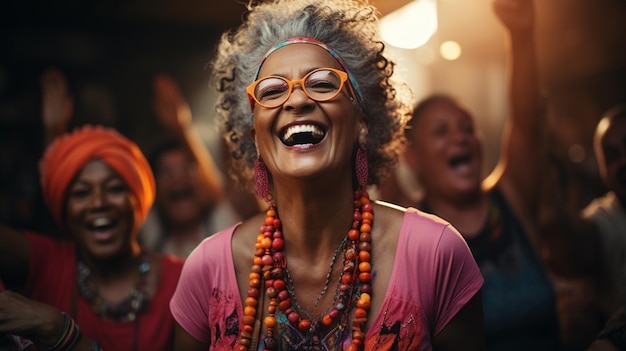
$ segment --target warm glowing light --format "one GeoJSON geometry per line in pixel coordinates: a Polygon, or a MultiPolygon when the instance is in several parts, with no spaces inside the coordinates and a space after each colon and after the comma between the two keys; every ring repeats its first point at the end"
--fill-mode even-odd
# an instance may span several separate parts
{"type": "Polygon", "coordinates": [[[584,161],[586,157],[586,153],[585,149],[582,145],[578,144],[571,144],[568,150],[568,156],[570,160],[574,163],[580,163],[584,161]]]}
{"type": "Polygon", "coordinates": [[[397,10],[390,13],[381,19],[380,24],[380,33],[383,40],[389,44],[396,47],[406,49],[413,49],[421,46],[427,42],[438,29],[436,0],[415,0],[397,10]]]}
{"type": "Polygon", "coordinates": [[[453,41],[444,41],[440,46],[440,54],[444,59],[452,61],[458,59],[461,55],[462,51],[461,47],[457,42],[453,41]]]}

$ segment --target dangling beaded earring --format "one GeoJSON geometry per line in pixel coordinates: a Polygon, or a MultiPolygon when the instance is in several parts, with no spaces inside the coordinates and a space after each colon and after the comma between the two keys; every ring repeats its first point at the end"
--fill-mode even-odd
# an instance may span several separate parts
{"type": "Polygon", "coordinates": [[[359,144],[356,154],[355,163],[355,168],[357,181],[359,185],[360,189],[364,189],[367,183],[368,177],[368,164],[367,155],[364,142],[359,144]]]}
{"type": "Polygon", "coordinates": [[[254,173],[256,188],[258,196],[262,199],[266,199],[269,193],[269,176],[268,171],[263,161],[259,156],[254,162],[254,173]]]}

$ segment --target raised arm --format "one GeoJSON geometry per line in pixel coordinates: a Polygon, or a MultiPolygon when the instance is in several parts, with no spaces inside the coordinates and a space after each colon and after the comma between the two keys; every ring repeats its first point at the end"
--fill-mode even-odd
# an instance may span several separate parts
{"type": "MultiPolygon", "coordinates": [[[[42,95],[42,101],[41,119],[44,132],[44,148],[51,143],[53,139],[67,131],[68,124],[73,114],[74,102],[69,93],[66,79],[62,72],[54,67],[44,71],[40,78],[40,83],[42,95]]],[[[25,282],[29,267],[30,257],[30,251],[28,241],[23,232],[4,226],[0,223],[0,278],[7,286],[21,288],[25,282]]]]}
{"type": "Polygon", "coordinates": [[[62,72],[54,67],[45,71],[42,75],[40,80],[42,91],[42,119],[44,130],[44,146],[49,145],[54,138],[66,132],[68,127],[69,122],[73,115],[74,101],[69,92],[66,79],[62,72]]]}
{"type": "Polygon", "coordinates": [[[535,18],[533,0],[493,0],[493,10],[507,30],[508,34],[509,113],[502,137],[500,160],[495,170],[485,181],[485,186],[490,187],[498,183],[516,208],[530,213],[536,209],[540,182],[540,167],[542,148],[540,143],[545,117],[544,107],[539,88],[534,36],[535,18]]]}
{"type": "Polygon", "coordinates": [[[210,153],[197,131],[192,124],[192,115],[189,106],[182,95],[178,84],[170,77],[166,75],[159,75],[154,78],[154,90],[155,94],[154,109],[156,115],[166,128],[170,131],[188,148],[198,165],[201,178],[205,184],[205,195],[210,202],[214,203],[218,202],[222,195],[223,191],[223,183],[221,174],[210,153]]]}

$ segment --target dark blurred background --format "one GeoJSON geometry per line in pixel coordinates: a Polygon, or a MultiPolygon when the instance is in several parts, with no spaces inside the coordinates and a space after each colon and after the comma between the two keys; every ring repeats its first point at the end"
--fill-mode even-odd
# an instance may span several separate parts
{"type": "MultiPolygon", "coordinates": [[[[151,79],[158,73],[168,73],[177,80],[190,104],[195,119],[210,147],[216,137],[211,121],[214,113],[208,81],[210,72],[204,68],[212,56],[216,40],[223,31],[239,24],[245,9],[244,3],[233,0],[127,0],[95,1],[61,0],[54,1],[27,0],[3,2],[0,11],[0,221],[19,226],[38,226],[31,200],[38,196],[37,163],[43,149],[41,118],[41,74],[50,67],[57,67],[65,74],[77,105],[71,126],[89,121],[113,126],[136,141],[147,152],[167,134],[153,116],[151,79]]],[[[548,99],[553,154],[567,167],[573,195],[572,206],[581,206],[603,189],[598,181],[590,145],[592,132],[602,112],[617,101],[626,101],[626,0],[536,0],[537,20],[537,41],[542,83],[548,99]]],[[[506,116],[505,38],[503,30],[492,13],[490,0],[438,0],[439,30],[429,44],[434,47],[441,41],[454,39],[463,46],[463,57],[453,62],[435,61],[421,67],[421,72],[403,71],[406,78],[429,81],[417,95],[425,95],[431,90],[448,90],[466,100],[482,125],[487,143],[488,166],[494,164],[498,154],[500,123],[506,116]]],[[[406,4],[408,0],[379,0],[374,3],[384,15],[406,4]]]]}
{"type": "MultiPolygon", "coordinates": [[[[185,92],[195,92],[188,99],[200,98],[200,90],[206,90],[208,73],[204,68],[212,53],[214,42],[222,31],[237,24],[244,9],[243,5],[233,0],[213,1],[204,0],[174,1],[165,0],[149,1],[88,1],[60,0],[56,1],[15,1],[3,6],[2,17],[3,29],[0,35],[3,54],[0,62],[1,124],[3,131],[10,129],[29,134],[38,127],[40,116],[39,78],[44,70],[50,67],[57,67],[67,76],[71,92],[78,95],[76,117],[80,119],[98,119],[107,124],[114,124],[126,133],[141,136],[154,136],[155,123],[145,123],[150,112],[151,80],[156,73],[169,73],[178,80],[185,92]]],[[[190,101],[194,106],[200,102],[190,101]]]]}
{"type": "Polygon", "coordinates": [[[38,198],[37,163],[44,147],[41,118],[42,98],[40,79],[43,71],[55,66],[65,75],[76,104],[70,128],[87,122],[94,122],[114,127],[137,142],[146,153],[168,135],[154,116],[151,105],[153,97],[152,79],[156,74],[167,73],[176,79],[190,104],[196,120],[209,120],[212,110],[207,103],[209,72],[204,68],[212,55],[214,43],[222,31],[239,23],[245,6],[233,0],[213,1],[204,0],[174,1],[165,0],[149,1],[79,1],[71,0],[49,1],[28,0],[4,2],[1,9],[0,54],[0,221],[14,225],[45,230],[48,223],[38,198]]]}

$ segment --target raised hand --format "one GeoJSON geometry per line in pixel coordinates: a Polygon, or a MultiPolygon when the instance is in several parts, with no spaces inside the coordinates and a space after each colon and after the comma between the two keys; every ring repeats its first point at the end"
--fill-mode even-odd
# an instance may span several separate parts
{"type": "Polygon", "coordinates": [[[51,141],[55,137],[65,132],[70,119],[72,118],[74,106],[74,101],[69,92],[66,79],[62,72],[55,68],[51,68],[43,73],[40,80],[42,91],[42,120],[46,135],[47,141],[51,141]]]}
{"type": "Polygon", "coordinates": [[[534,13],[534,7],[533,0],[493,0],[492,5],[497,16],[506,28],[510,31],[512,35],[517,34],[527,34],[533,30],[535,18],[534,13]]]}
{"type": "Polygon", "coordinates": [[[192,122],[192,117],[189,105],[181,93],[180,88],[173,78],[167,75],[162,74],[155,77],[153,81],[153,86],[155,95],[153,107],[157,117],[167,129],[171,130],[179,134],[183,134],[183,129],[189,126],[192,122]]]}

